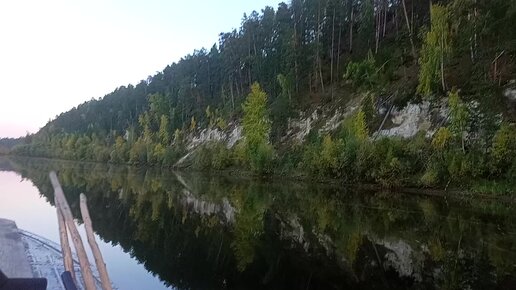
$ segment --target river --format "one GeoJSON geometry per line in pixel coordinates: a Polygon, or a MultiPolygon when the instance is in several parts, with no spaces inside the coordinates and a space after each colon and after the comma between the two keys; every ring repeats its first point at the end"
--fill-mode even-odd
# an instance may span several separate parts
{"type": "Polygon", "coordinates": [[[53,202],[53,192],[48,176],[50,170],[56,170],[78,225],[82,224],[79,207],[79,193],[87,195],[94,228],[112,280],[121,289],[429,289],[516,289],[516,212],[513,205],[500,201],[471,197],[451,198],[422,196],[391,192],[379,192],[326,184],[280,180],[265,181],[247,177],[179,172],[99,164],[22,158],[0,158],[0,218],[14,219],[20,228],[58,242],[57,218],[53,202]]]}

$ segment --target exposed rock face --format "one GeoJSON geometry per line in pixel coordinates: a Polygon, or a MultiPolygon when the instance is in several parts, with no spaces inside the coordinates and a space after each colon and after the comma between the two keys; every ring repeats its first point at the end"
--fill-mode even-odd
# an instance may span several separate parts
{"type": "Polygon", "coordinates": [[[243,139],[243,135],[242,133],[243,129],[242,126],[234,126],[233,130],[231,132],[227,141],[227,146],[228,148],[232,148],[239,140],[243,139]]]}
{"type": "Polygon", "coordinates": [[[227,223],[234,223],[236,210],[230,203],[227,198],[222,198],[222,204],[204,200],[195,196],[189,191],[187,189],[183,189],[183,195],[181,201],[184,207],[189,209],[198,214],[204,216],[209,216],[218,214],[222,215],[227,223]]]}
{"type": "Polygon", "coordinates": [[[321,107],[318,107],[311,112],[301,112],[299,118],[295,118],[289,119],[288,125],[288,129],[282,140],[282,142],[294,141],[300,143],[304,141],[306,136],[312,131],[312,129],[318,128],[318,134],[324,134],[336,130],[346,118],[353,114],[359,107],[360,97],[351,101],[344,107],[340,107],[336,109],[325,109],[321,107]]]}
{"type": "Polygon", "coordinates": [[[504,96],[511,101],[516,102],[516,80],[512,80],[509,84],[508,88],[506,88],[504,92],[504,96]]]}
{"type": "Polygon", "coordinates": [[[306,240],[305,233],[303,226],[300,224],[299,217],[298,217],[294,215],[289,218],[291,219],[284,221],[287,223],[282,223],[282,229],[281,234],[282,238],[288,238],[300,244],[304,245],[305,249],[307,249],[308,245],[308,241],[306,240]]]}
{"type": "Polygon", "coordinates": [[[304,139],[310,132],[316,123],[319,119],[318,109],[316,109],[310,114],[303,112],[300,113],[300,117],[297,119],[289,119],[288,124],[288,129],[286,134],[282,141],[286,141],[289,139],[302,143],[304,139]]]}
{"type": "Polygon", "coordinates": [[[409,138],[415,136],[420,130],[429,130],[431,126],[430,113],[430,103],[426,101],[421,104],[414,104],[410,103],[405,107],[401,109],[393,108],[390,113],[392,123],[398,126],[388,129],[384,129],[376,133],[381,137],[395,137],[409,138]]]}
{"type": "Polygon", "coordinates": [[[220,130],[217,128],[205,128],[197,135],[192,136],[192,137],[189,141],[189,142],[186,149],[191,150],[200,145],[207,142],[214,141],[221,141],[223,140],[225,136],[224,132],[220,130]]]}
{"type": "MultiPolygon", "coordinates": [[[[447,99],[443,98],[440,103],[434,102],[432,106],[428,100],[418,104],[410,103],[401,108],[393,107],[390,111],[384,106],[377,109],[380,115],[389,114],[386,124],[380,130],[373,133],[373,137],[394,137],[409,138],[413,137],[420,131],[425,132],[428,138],[432,137],[436,130],[447,122],[449,114],[447,99]]],[[[300,112],[299,117],[289,119],[287,131],[281,139],[282,143],[288,144],[304,142],[308,134],[314,130],[320,135],[331,133],[338,129],[343,121],[359,109],[362,98],[355,98],[342,107],[334,108],[328,108],[318,107],[310,111],[300,112]]],[[[188,161],[193,155],[198,147],[203,144],[214,141],[219,142],[224,142],[228,148],[232,148],[238,141],[243,139],[243,127],[235,122],[231,122],[225,131],[218,128],[206,128],[201,130],[196,134],[192,134],[186,138],[188,153],[175,164],[176,167],[189,167],[188,161]]],[[[506,96],[516,99],[516,88],[506,90],[506,96]]]]}
{"type": "Polygon", "coordinates": [[[422,281],[421,271],[420,267],[421,263],[418,263],[416,257],[416,253],[411,246],[404,241],[399,240],[397,241],[377,241],[379,245],[383,246],[390,251],[385,254],[385,262],[386,266],[394,267],[400,276],[413,277],[417,281],[422,281]]]}
{"type": "Polygon", "coordinates": [[[319,131],[318,131],[320,135],[326,133],[333,131],[340,127],[340,126],[344,120],[353,114],[360,107],[357,105],[347,104],[350,106],[348,106],[344,109],[338,108],[331,116],[331,117],[328,116],[324,116],[324,119],[327,120],[319,131]]]}
{"type": "Polygon", "coordinates": [[[228,148],[233,147],[237,142],[243,138],[242,133],[243,127],[235,123],[230,123],[227,130],[222,130],[218,128],[206,128],[202,129],[199,133],[195,134],[191,134],[186,140],[187,144],[187,149],[190,151],[201,145],[205,143],[214,141],[219,142],[225,142],[228,148]]]}
{"type": "Polygon", "coordinates": [[[228,148],[232,148],[239,140],[243,139],[242,133],[243,129],[241,125],[233,122],[229,124],[228,129],[224,130],[217,128],[206,128],[202,129],[199,133],[195,134],[191,134],[185,139],[186,144],[187,154],[178,160],[174,166],[175,167],[186,167],[190,166],[189,161],[193,155],[196,151],[197,147],[206,143],[211,142],[224,142],[228,148]]]}

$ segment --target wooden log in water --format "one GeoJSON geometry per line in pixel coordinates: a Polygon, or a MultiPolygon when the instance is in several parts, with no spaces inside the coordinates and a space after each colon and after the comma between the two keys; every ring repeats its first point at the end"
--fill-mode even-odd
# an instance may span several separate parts
{"type": "Polygon", "coordinates": [[[74,222],[72,213],[63,191],[57,177],[56,173],[53,170],[49,175],[52,184],[54,188],[55,197],[57,201],[56,206],[59,206],[63,215],[66,224],[68,228],[78,256],[82,274],[86,290],[96,290],[96,287],[93,276],[90,266],[82,240],[74,222]]]}
{"type": "Polygon", "coordinates": [[[65,270],[70,272],[71,276],[76,283],[76,280],[71,249],[69,243],[67,231],[66,226],[63,215],[59,206],[58,205],[57,198],[55,197],[56,210],[58,219],[59,230],[60,236],[60,242],[62,251],[65,270]]]}
{"type": "Polygon", "coordinates": [[[87,205],[87,198],[82,192],[80,195],[80,205],[81,213],[83,220],[87,236],[88,242],[92,250],[95,260],[97,268],[99,272],[102,285],[103,290],[112,290],[112,288],[107,269],[102,256],[101,252],[96,242],[93,230],[92,223],[87,205]]]}

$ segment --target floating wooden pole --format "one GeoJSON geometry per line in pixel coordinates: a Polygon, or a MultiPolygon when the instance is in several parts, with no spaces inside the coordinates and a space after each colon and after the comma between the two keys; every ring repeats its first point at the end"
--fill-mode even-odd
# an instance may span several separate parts
{"type": "Polygon", "coordinates": [[[57,198],[55,198],[56,209],[58,220],[59,229],[60,237],[60,242],[63,255],[64,265],[66,271],[69,271],[74,281],[76,281],[75,273],[73,265],[73,261],[71,249],[69,243],[67,231],[66,226],[63,215],[58,205],[57,198]]]}
{"type": "Polygon", "coordinates": [[[76,250],[86,290],[96,290],[95,284],[90,266],[82,240],[74,222],[72,213],[65,196],[63,191],[58,180],[56,173],[53,170],[49,175],[52,184],[54,188],[55,197],[57,201],[56,206],[59,206],[64,217],[65,223],[70,231],[70,234],[76,250]]]}
{"type": "Polygon", "coordinates": [[[88,242],[92,250],[95,260],[97,268],[99,272],[102,285],[103,290],[112,290],[112,286],[109,278],[107,269],[105,264],[100,250],[96,242],[93,230],[92,223],[87,205],[87,198],[82,192],[80,195],[80,205],[81,213],[83,220],[87,236],[88,242]]]}

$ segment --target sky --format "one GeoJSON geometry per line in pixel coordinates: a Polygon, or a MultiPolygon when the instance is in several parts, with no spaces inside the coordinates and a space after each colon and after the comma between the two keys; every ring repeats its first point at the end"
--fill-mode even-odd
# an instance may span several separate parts
{"type": "Polygon", "coordinates": [[[196,49],[209,48],[218,41],[219,32],[227,32],[239,27],[244,13],[250,14],[253,10],[260,11],[266,6],[278,7],[279,0],[112,0],[18,0],[14,1],[0,1],[0,137],[23,137],[27,132],[34,133],[59,114],[93,98],[98,99],[122,85],[134,84],[152,75],[196,49]]]}

